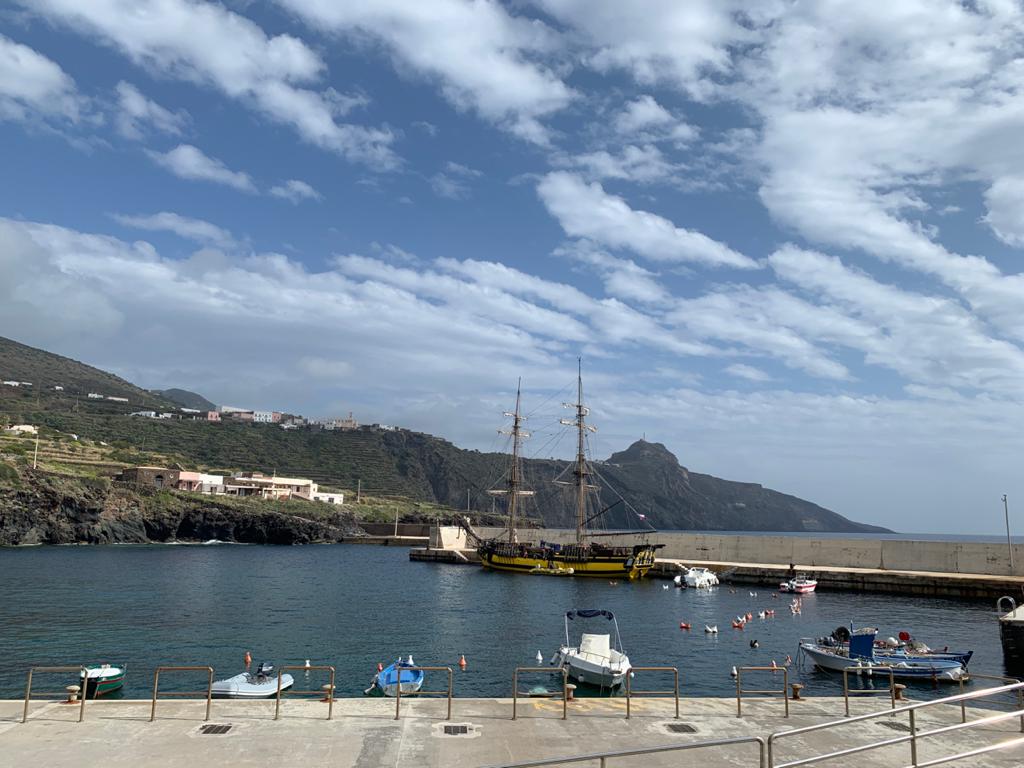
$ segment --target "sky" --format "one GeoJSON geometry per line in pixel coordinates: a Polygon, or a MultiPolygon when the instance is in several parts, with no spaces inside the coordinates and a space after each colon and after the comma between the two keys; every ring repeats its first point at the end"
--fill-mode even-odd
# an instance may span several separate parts
{"type": "MultiPolygon", "coordinates": [[[[192,388],[217,403],[394,424],[441,435],[464,447],[489,449],[522,378],[525,410],[536,415],[570,397],[579,357],[594,424],[593,453],[606,457],[641,437],[664,443],[691,470],[757,483],[810,500],[859,520],[911,532],[994,533],[1003,530],[1002,493],[1024,514],[1024,139],[1024,6],[1012,0],[742,3],[729,0],[344,1],[340,0],[14,0],[0,12],[0,334],[87,362],[148,387],[192,388]]],[[[537,440],[526,455],[565,454],[572,441],[537,440]]]]}

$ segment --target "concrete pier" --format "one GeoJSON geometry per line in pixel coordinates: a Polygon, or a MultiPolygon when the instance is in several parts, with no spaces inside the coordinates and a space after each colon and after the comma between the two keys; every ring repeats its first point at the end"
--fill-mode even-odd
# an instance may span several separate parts
{"type": "MultiPolygon", "coordinates": [[[[548,699],[520,699],[517,721],[512,721],[510,699],[455,699],[452,721],[444,721],[446,705],[444,698],[403,701],[401,719],[396,721],[393,699],[343,699],[335,701],[332,721],[326,721],[327,705],[313,700],[283,699],[280,720],[274,721],[274,702],[214,701],[209,724],[230,725],[226,733],[202,733],[205,702],[178,699],[158,701],[156,722],[149,722],[150,701],[89,701],[83,723],[77,723],[78,707],[55,703],[33,703],[27,724],[20,723],[23,701],[0,701],[0,753],[4,766],[140,766],[195,768],[204,766],[330,765],[339,768],[457,766],[469,768],[603,751],[771,734],[780,731],[842,718],[843,699],[821,697],[790,703],[791,718],[784,718],[781,699],[744,699],[744,716],[737,719],[735,699],[683,699],[680,719],[676,721],[670,699],[633,699],[631,720],[626,719],[623,699],[583,699],[570,702],[568,720],[561,720],[562,702],[548,699]],[[466,725],[465,734],[446,735],[444,725],[466,725]],[[672,727],[685,724],[685,734],[672,727]]],[[[775,751],[776,764],[905,735],[907,718],[906,713],[781,740],[775,751]]],[[[759,765],[755,743],[610,761],[610,765],[642,765],[646,768],[698,764],[705,768],[759,765]]],[[[925,761],[1021,736],[1017,719],[920,740],[919,761],[925,761]]],[[[910,764],[909,743],[868,751],[857,762],[883,768],[910,764]]],[[[919,710],[916,727],[921,731],[960,723],[960,707],[943,705],[919,710]]],[[[967,760],[960,764],[981,768],[1008,768],[1024,764],[1024,748],[1019,746],[967,760]]],[[[886,706],[884,700],[857,700],[852,714],[878,711],[886,706]]],[[[971,706],[968,719],[978,719],[993,712],[971,706]]]]}

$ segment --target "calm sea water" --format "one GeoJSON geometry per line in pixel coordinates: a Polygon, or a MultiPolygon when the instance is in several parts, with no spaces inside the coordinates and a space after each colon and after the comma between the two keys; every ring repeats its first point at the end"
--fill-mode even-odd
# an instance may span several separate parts
{"type": "MultiPolygon", "coordinates": [[[[109,546],[0,549],[0,658],[0,698],[22,696],[26,670],[32,664],[126,663],[129,669],[124,697],[147,697],[156,665],[212,665],[220,678],[241,671],[246,649],[257,662],[334,664],[339,696],[360,696],[379,663],[410,654],[421,665],[455,665],[463,653],[469,667],[456,675],[456,696],[509,696],[513,667],[534,664],[539,649],[546,662],[564,637],[563,612],[574,607],[608,608],[616,613],[626,651],[635,665],[673,665],[681,670],[685,695],[728,695],[735,690],[730,667],[782,663],[788,653],[796,659],[798,638],[827,634],[839,624],[876,625],[885,637],[905,628],[930,645],[975,650],[972,672],[1004,674],[994,606],[981,602],[828,591],[805,597],[802,615],[790,616],[787,597],[773,598],[771,589],[721,588],[711,591],[664,589],[660,580],[612,585],[605,580],[561,579],[486,572],[479,568],[409,562],[406,549],[349,545],[296,547],[218,546],[109,546]],[[749,610],[756,616],[744,631],[730,629],[730,618],[749,610]],[[775,607],[776,619],[758,620],[756,611],[775,607]],[[718,636],[704,634],[703,624],[718,624],[718,636]],[[692,632],[678,629],[681,619],[693,624],[692,632]]],[[[811,693],[841,693],[841,678],[795,667],[791,678],[806,682],[811,693]]],[[[323,680],[298,673],[298,685],[319,687],[323,680]]],[[[522,687],[552,682],[544,676],[522,682],[522,687]]],[[[664,682],[651,678],[641,687],[660,687],[664,682]]],[[[49,689],[68,682],[50,679],[49,689]]]]}

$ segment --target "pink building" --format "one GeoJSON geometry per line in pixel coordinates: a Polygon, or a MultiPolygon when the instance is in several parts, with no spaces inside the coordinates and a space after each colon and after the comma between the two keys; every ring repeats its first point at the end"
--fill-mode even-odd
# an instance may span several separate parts
{"type": "Polygon", "coordinates": [[[212,422],[221,422],[221,414],[216,411],[208,411],[206,414],[206,420],[212,422]]]}

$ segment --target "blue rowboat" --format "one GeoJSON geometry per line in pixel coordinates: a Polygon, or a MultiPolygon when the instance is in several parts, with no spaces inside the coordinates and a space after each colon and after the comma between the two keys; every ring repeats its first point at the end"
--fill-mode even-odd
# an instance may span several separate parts
{"type": "Polygon", "coordinates": [[[403,695],[415,693],[421,689],[425,676],[423,671],[414,667],[411,655],[407,661],[399,660],[386,667],[375,675],[370,686],[364,693],[371,696],[375,692],[390,697],[395,697],[399,689],[403,695]]]}
{"type": "Polygon", "coordinates": [[[915,679],[933,681],[955,682],[968,677],[967,671],[959,661],[907,656],[903,658],[876,656],[874,642],[877,631],[871,627],[852,631],[848,648],[837,645],[828,645],[807,640],[800,641],[799,649],[820,669],[835,671],[850,669],[863,676],[888,678],[890,669],[895,679],[915,679]]]}

